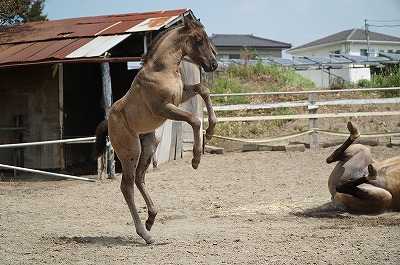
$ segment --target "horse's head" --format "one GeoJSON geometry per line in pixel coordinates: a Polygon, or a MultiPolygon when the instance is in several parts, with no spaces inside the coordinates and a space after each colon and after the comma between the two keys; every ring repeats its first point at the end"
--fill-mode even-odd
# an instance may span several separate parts
{"type": "Polygon", "coordinates": [[[212,48],[210,40],[203,27],[199,22],[190,20],[184,16],[184,26],[187,30],[188,34],[188,38],[184,46],[184,51],[185,55],[189,56],[192,61],[203,68],[206,72],[210,72],[214,71],[218,68],[218,64],[215,58],[215,55],[212,48]]]}

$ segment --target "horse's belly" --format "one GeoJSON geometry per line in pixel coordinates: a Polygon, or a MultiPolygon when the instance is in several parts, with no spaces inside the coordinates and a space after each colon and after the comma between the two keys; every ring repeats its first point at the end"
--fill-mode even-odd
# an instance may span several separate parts
{"type": "Polygon", "coordinates": [[[155,130],[161,126],[166,120],[167,119],[163,119],[154,117],[150,119],[145,119],[141,122],[135,122],[134,129],[136,133],[141,134],[142,134],[154,131],[155,130]]]}

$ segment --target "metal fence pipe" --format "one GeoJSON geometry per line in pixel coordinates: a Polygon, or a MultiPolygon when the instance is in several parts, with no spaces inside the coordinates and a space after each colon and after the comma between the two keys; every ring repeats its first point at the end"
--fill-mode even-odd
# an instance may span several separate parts
{"type": "Polygon", "coordinates": [[[36,142],[20,143],[10,144],[6,144],[0,145],[0,148],[15,148],[31,146],[44,145],[50,144],[67,143],[74,143],[79,142],[88,143],[89,141],[93,141],[97,138],[93,136],[94,137],[86,137],[70,139],[59,140],[55,140],[36,142]]]}
{"type": "Polygon", "coordinates": [[[74,179],[79,180],[95,182],[97,180],[83,177],[78,177],[70,175],[63,174],[57,173],[49,172],[38,170],[28,168],[24,168],[20,167],[7,165],[3,164],[0,164],[0,168],[12,169],[13,170],[23,171],[27,172],[40,174],[50,176],[54,176],[58,177],[74,179]]]}

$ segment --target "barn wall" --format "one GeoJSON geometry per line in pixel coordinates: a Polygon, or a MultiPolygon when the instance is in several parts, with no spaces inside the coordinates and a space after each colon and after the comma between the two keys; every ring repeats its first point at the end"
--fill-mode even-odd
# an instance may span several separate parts
{"type": "MultiPolygon", "coordinates": [[[[155,157],[158,163],[161,164],[188,155],[192,155],[193,145],[193,131],[191,126],[185,122],[179,122],[168,120],[157,129],[157,134],[161,137],[159,146],[158,146],[155,157]]],[[[200,83],[200,72],[198,66],[186,60],[184,60],[181,65],[182,72],[184,73],[186,84],[195,84],[200,83]]],[[[200,96],[197,96],[189,101],[180,105],[181,108],[197,114],[199,118],[203,118],[202,105],[202,100],[200,96]]]]}
{"type": "MultiPolygon", "coordinates": [[[[193,144],[193,131],[191,126],[183,121],[182,126],[182,157],[188,154],[192,156],[193,144]]],[[[200,83],[200,71],[198,66],[190,62],[185,61],[182,65],[183,72],[185,76],[185,82],[190,85],[192,84],[196,84],[200,83]]],[[[198,94],[195,98],[189,101],[182,104],[181,105],[182,108],[188,111],[195,113],[198,117],[202,119],[203,115],[202,104],[202,99],[198,94]]],[[[203,129],[201,127],[201,132],[203,129]]]]}
{"type": "MultiPolygon", "coordinates": [[[[0,128],[14,127],[13,118],[18,115],[22,118],[23,126],[27,128],[22,133],[22,141],[26,142],[52,140],[60,139],[58,96],[58,78],[57,69],[50,65],[36,65],[11,68],[4,68],[0,70],[0,128]]],[[[43,146],[24,147],[23,151],[23,159],[25,167],[38,168],[52,168],[60,166],[60,150],[59,145],[47,145],[43,146]]],[[[14,164],[16,149],[2,149],[0,152],[0,159],[1,163],[10,164],[14,164]]],[[[0,143],[15,143],[15,132],[9,131],[0,131],[0,143]]]]}

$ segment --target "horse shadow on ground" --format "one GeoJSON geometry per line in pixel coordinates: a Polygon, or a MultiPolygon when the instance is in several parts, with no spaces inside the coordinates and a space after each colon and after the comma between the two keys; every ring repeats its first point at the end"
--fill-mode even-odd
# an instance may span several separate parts
{"type": "MultiPolygon", "coordinates": [[[[67,243],[67,244],[71,243],[82,244],[90,244],[104,246],[108,247],[119,246],[128,246],[143,247],[150,246],[144,242],[135,240],[136,239],[130,239],[117,236],[118,237],[102,236],[89,236],[83,237],[79,236],[67,237],[64,236],[57,239],[58,242],[67,243]]],[[[150,245],[153,245],[151,246],[158,245],[165,245],[168,243],[155,243],[150,245]]]]}
{"type": "Polygon", "coordinates": [[[339,210],[332,205],[332,203],[328,202],[327,203],[314,207],[308,209],[304,209],[300,211],[292,212],[291,214],[295,216],[301,217],[312,218],[332,218],[339,219],[350,218],[349,214],[346,212],[339,210]]]}

